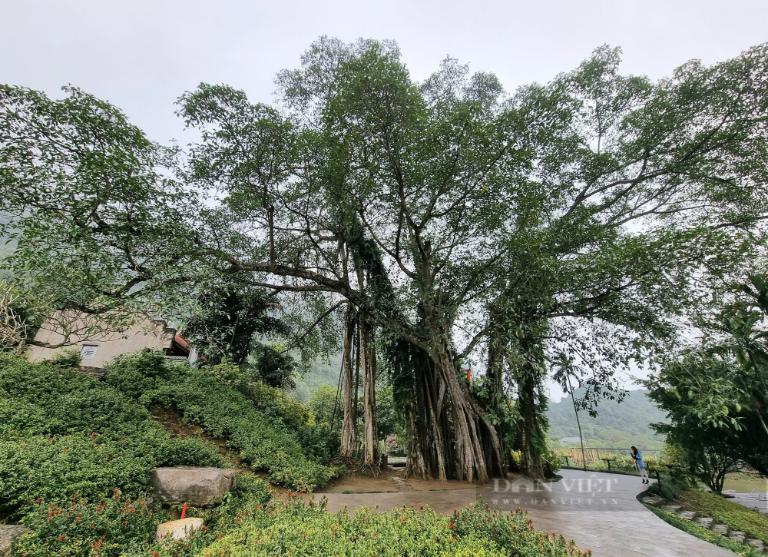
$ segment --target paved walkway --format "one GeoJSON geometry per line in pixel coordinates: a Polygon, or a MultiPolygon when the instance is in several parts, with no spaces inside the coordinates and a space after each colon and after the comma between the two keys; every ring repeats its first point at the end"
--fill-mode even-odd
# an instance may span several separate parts
{"type": "Polygon", "coordinates": [[[316,494],[315,498],[327,497],[328,511],[336,511],[346,507],[352,509],[364,506],[386,510],[402,506],[429,506],[441,513],[449,513],[482,498],[493,507],[512,510],[519,507],[527,510],[537,529],[559,532],[585,549],[591,549],[595,557],[718,557],[733,556],[730,552],[694,537],[662,521],[636,500],[636,495],[644,489],[638,477],[622,475],[563,470],[561,481],[536,485],[525,479],[509,480],[497,480],[485,486],[437,490],[406,490],[399,484],[396,490],[378,493],[349,493],[344,490],[316,494]]]}
{"type": "Polygon", "coordinates": [[[768,491],[758,492],[737,492],[733,490],[725,490],[723,493],[733,498],[732,501],[740,504],[748,508],[756,510],[764,514],[768,514],[768,491]]]}

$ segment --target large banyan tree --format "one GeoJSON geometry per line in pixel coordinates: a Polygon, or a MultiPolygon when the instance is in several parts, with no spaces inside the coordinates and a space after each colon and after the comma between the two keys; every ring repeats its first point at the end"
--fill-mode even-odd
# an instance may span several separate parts
{"type": "Polygon", "coordinates": [[[342,455],[350,457],[357,442],[355,392],[359,377],[363,388],[364,462],[376,464],[375,378],[385,366],[408,431],[408,472],[417,475],[482,481],[505,470],[509,448],[520,448],[527,472],[541,475],[544,433],[542,380],[555,370],[560,379],[573,375],[600,390],[616,368],[649,355],[657,342],[671,336],[673,320],[708,292],[713,282],[738,271],[766,213],[768,48],[756,47],[733,59],[710,67],[691,61],[660,82],[619,74],[619,51],[603,47],[575,70],[507,95],[494,74],[474,73],[450,58],[424,82],[413,81],[392,42],[319,40],[306,52],[299,68],[278,75],[279,103],[271,105],[250,102],[244,92],[227,86],[202,84],[179,99],[179,114],[200,139],[183,152],[154,145],[115,108],[73,88],[62,101],[17,86],[0,88],[0,209],[10,213],[21,241],[14,262],[15,275],[60,306],[106,312],[127,301],[141,307],[181,298],[170,294],[203,289],[217,277],[231,277],[283,295],[284,304],[303,299],[299,319],[311,329],[330,319],[340,325],[344,408],[342,455]],[[487,392],[479,397],[465,377],[466,366],[481,370],[487,392]],[[499,418],[510,398],[516,399],[514,426],[499,418]]]}

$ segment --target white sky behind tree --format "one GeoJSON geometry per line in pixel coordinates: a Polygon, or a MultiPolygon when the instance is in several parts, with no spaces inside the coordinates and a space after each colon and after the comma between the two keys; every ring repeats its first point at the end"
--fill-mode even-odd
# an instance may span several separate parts
{"type": "MultiPolygon", "coordinates": [[[[28,86],[57,96],[60,86],[70,83],[117,105],[155,141],[184,140],[183,124],[174,114],[174,99],[200,82],[225,83],[246,91],[251,99],[270,103],[274,98],[274,77],[280,69],[297,66],[302,52],[322,34],[350,41],[360,37],[397,40],[413,79],[421,80],[430,74],[447,54],[469,64],[472,70],[495,72],[509,92],[532,81],[546,82],[558,73],[572,69],[602,43],[623,47],[624,71],[660,79],[688,59],[699,58],[707,64],[733,57],[752,45],[768,41],[768,0],[710,0],[494,1],[404,0],[372,1],[163,0],[0,0],[0,82],[28,86]]],[[[558,387],[551,394],[559,400],[558,387]]]]}

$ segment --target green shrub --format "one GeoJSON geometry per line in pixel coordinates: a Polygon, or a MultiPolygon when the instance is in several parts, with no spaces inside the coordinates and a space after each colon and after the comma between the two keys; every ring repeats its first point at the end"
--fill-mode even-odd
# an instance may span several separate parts
{"type": "Polygon", "coordinates": [[[533,530],[526,515],[522,513],[495,513],[480,504],[465,509],[452,518],[440,515],[429,509],[421,511],[405,508],[378,514],[364,508],[352,515],[345,512],[334,514],[327,513],[322,507],[298,501],[287,504],[277,504],[251,510],[247,518],[240,517],[241,525],[200,553],[198,557],[306,555],[328,556],[332,555],[398,557],[405,555],[422,556],[550,557],[573,556],[582,554],[572,543],[533,530]]]}
{"type": "Polygon", "coordinates": [[[107,373],[104,378],[105,382],[133,398],[138,398],[143,393],[156,387],[159,381],[169,379],[174,373],[175,367],[170,365],[161,352],[146,349],[139,352],[119,356],[110,362],[107,367],[107,373]]]}
{"type": "Polygon", "coordinates": [[[103,557],[110,556],[135,557],[151,555],[157,557],[184,557],[193,555],[212,543],[216,538],[263,507],[272,498],[268,484],[250,474],[238,474],[237,486],[221,505],[208,509],[189,508],[188,515],[204,517],[205,527],[183,542],[164,541],[156,542],[154,536],[157,524],[176,518],[175,510],[168,513],[144,494],[129,499],[116,490],[110,497],[90,501],[84,498],[74,498],[68,501],[40,505],[24,517],[24,524],[32,530],[17,546],[19,555],[27,557],[45,557],[53,555],[68,557],[103,557]]]}
{"type": "Polygon", "coordinates": [[[0,360],[0,513],[17,517],[31,512],[37,505],[77,497],[99,500],[118,488],[131,498],[147,488],[150,468],[165,465],[224,465],[223,459],[216,449],[200,440],[173,438],[153,419],[145,408],[95,378],[50,363],[30,364],[21,358],[2,356],[0,360]]]}
{"type": "Polygon", "coordinates": [[[56,366],[68,369],[75,369],[79,368],[81,361],[80,353],[77,349],[73,349],[65,350],[56,354],[46,362],[56,366]]]}
{"type": "Polygon", "coordinates": [[[78,499],[41,505],[24,517],[24,524],[32,530],[21,539],[16,548],[17,554],[27,557],[48,557],[54,555],[61,557],[104,556],[119,555],[132,550],[141,551],[152,541],[157,523],[168,520],[158,507],[150,503],[146,497],[129,499],[116,492],[112,496],[93,503],[85,499],[78,499]]]}
{"type": "Polygon", "coordinates": [[[253,404],[255,409],[263,413],[267,418],[281,423],[292,430],[300,430],[308,428],[313,422],[313,417],[309,410],[297,400],[289,397],[280,389],[258,382],[239,383],[238,390],[253,404]]]}
{"type": "Polygon", "coordinates": [[[651,486],[650,490],[669,500],[677,498],[680,493],[692,487],[691,481],[684,475],[677,473],[673,473],[669,471],[664,471],[659,473],[659,481],[651,486]]]}
{"type": "MultiPolygon", "coordinates": [[[[20,555],[39,556],[88,556],[149,555],[156,524],[169,518],[157,504],[146,503],[150,468],[168,465],[200,465],[221,466],[226,464],[216,448],[197,438],[174,438],[153,419],[146,408],[104,382],[68,367],[52,363],[31,364],[18,357],[2,355],[0,359],[0,516],[20,520],[33,530],[20,543],[20,555]]],[[[247,500],[265,501],[263,484],[247,479],[219,514],[247,500]]],[[[188,556],[213,540],[207,533],[194,543],[158,545],[158,555],[188,556]]],[[[122,372],[138,361],[142,366],[157,363],[157,358],[145,353],[120,363],[122,372]]],[[[175,370],[167,368],[162,372],[164,379],[170,378],[175,370]]]]}
{"type": "Polygon", "coordinates": [[[312,429],[311,414],[296,401],[291,400],[277,389],[258,384],[232,386],[206,370],[186,368],[164,378],[157,374],[154,388],[146,390],[138,400],[148,408],[159,407],[172,408],[180,412],[186,421],[200,425],[209,435],[227,440],[228,447],[237,452],[242,460],[254,470],[266,472],[271,482],[300,491],[310,491],[325,484],[338,473],[338,469],[320,464],[313,452],[302,445],[302,441],[312,429]]]}
{"type": "Polygon", "coordinates": [[[148,485],[148,469],[152,463],[114,443],[104,443],[80,434],[53,438],[40,436],[0,443],[0,507],[7,513],[24,514],[41,502],[67,499],[75,495],[83,497],[98,498],[108,495],[116,488],[132,493],[138,493],[148,485]]]}
{"type": "Polygon", "coordinates": [[[235,488],[232,491],[232,495],[238,497],[245,498],[253,502],[260,504],[265,504],[272,498],[272,493],[268,483],[252,473],[246,472],[240,472],[237,476],[235,488]]]}
{"type": "Polygon", "coordinates": [[[462,509],[456,513],[453,520],[455,535],[462,537],[477,536],[483,539],[493,540],[497,546],[503,550],[504,555],[539,557],[539,556],[581,555],[574,542],[565,540],[561,535],[547,534],[533,529],[532,524],[526,513],[519,511],[512,513],[504,513],[491,511],[488,507],[481,503],[462,509]]]}
{"type": "Polygon", "coordinates": [[[0,439],[11,439],[15,437],[56,433],[65,430],[64,425],[49,415],[41,406],[21,400],[14,400],[7,398],[0,398],[0,439]]]}

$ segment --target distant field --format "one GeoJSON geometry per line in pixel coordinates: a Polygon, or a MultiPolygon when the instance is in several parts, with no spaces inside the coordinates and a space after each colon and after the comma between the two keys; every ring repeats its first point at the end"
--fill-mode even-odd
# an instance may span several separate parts
{"type": "Polygon", "coordinates": [[[768,491],[768,479],[755,474],[749,474],[740,472],[738,473],[728,474],[725,479],[724,490],[732,490],[740,493],[763,492],[768,491]]]}

